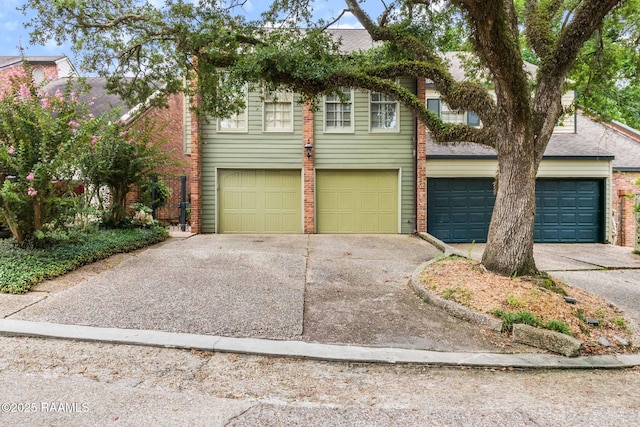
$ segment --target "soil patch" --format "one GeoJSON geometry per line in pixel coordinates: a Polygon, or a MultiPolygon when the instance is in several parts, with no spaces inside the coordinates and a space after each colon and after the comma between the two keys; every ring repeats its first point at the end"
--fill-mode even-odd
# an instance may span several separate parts
{"type": "Polygon", "coordinates": [[[431,264],[425,268],[420,277],[423,284],[428,290],[443,298],[451,300],[478,311],[499,317],[497,313],[530,318],[529,314],[533,315],[541,327],[565,324],[570,335],[583,342],[582,355],[628,353],[636,352],[637,348],[631,343],[631,332],[628,320],[621,311],[601,297],[571,286],[553,278],[505,277],[487,271],[479,262],[459,257],[449,257],[431,264]],[[565,296],[575,299],[575,303],[567,303],[565,296]],[[611,344],[608,347],[602,344],[603,340],[611,344]]]}

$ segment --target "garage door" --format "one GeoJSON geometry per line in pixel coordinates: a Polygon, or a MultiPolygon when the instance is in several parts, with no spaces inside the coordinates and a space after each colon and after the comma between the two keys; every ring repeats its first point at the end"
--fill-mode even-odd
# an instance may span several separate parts
{"type": "Polygon", "coordinates": [[[322,233],[398,233],[398,170],[375,171],[367,170],[317,170],[316,175],[316,190],[317,232],[322,233]]]}
{"type": "MultiPolygon", "coordinates": [[[[581,180],[539,179],[536,184],[536,214],[534,236],[535,242],[560,243],[603,242],[603,180],[581,180]]],[[[432,178],[427,181],[428,202],[427,219],[427,229],[429,233],[446,242],[486,242],[487,235],[495,198],[493,194],[493,179],[444,179],[432,178]]]]}
{"type": "Polygon", "coordinates": [[[219,204],[219,232],[224,233],[302,233],[301,194],[301,172],[294,170],[218,170],[219,190],[218,198],[219,204]]]}

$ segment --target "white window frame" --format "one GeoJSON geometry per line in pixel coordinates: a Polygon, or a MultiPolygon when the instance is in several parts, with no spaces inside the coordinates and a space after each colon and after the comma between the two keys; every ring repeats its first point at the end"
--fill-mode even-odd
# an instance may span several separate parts
{"type": "Polygon", "coordinates": [[[434,112],[441,118],[444,123],[461,124],[467,125],[475,127],[482,127],[482,123],[478,117],[479,125],[469,124],[469,114],[476,114],[472,112],[464,110],[465,111],[459,111],[451,110],[447,104],[439,97],[430,96],[426,98],[426,105],[429,110],[434,112]],[[443,113],[445,114],[449,113],[453,115],[454,114],[462,117],[462,121],[455,121],[445,120],[443,117],[443,113]],[[438,101],[438,107],[437,111],[432,110],[428,106],[430,101],[438,101]]]}
{"type": "Polygon", "coordinates": [[[375,92],[369,91],[369,112],[368,116],[369,126],[369,133],[400,133],[400,103],[394,100],[389,96],[380,92],[375,92]],[[391,104],[395,105],[395,126],[392,128],[383,128],[373,127],[372,119],[373,107],[372,109],[373,104],[377,104],[381,105],[384,104],[391,105],[391,104]],[[372,97],[374,93],[379,95],[386,99],[383,101],[373,101],[372,97]]]}
{"type": "Polygon", "coordinates": [[[263,132],[268,133],[294,133],[294,98],[293,93],[282,90],[273,92],[265,92],[262,109],[262,118],[263,132]],[[288,104],[290,109],[289,116],[290,127],[274,128],[268,128],[267,113],[267,108],[268,104],[274,104],[275,108],[279,105],[283,106],[288,104]]]}
{"type": "Polygon", "coordinates": [[[342,102],[337,95],[323,96],[323,129],[324,133],[354,133],[355,129],[354,122],[355,110],[354,95],[354,89],[351,88],[342,87],[338,89],[344,94],[349,94],[349,100],[346,102],[342,102]],[[350,119],[349,118],[350,126],[328,126],[327,121],[328,105],[335,105],[338,109],[334,112],[340,116],[340,120],[335,120],[342,122],[344,121],[342,116],[344,112],[345,105],[349,107],[350,119]]]}

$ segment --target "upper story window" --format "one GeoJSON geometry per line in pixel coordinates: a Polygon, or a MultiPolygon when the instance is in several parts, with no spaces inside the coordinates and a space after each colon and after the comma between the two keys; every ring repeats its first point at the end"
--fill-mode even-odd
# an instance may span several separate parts
{"type": "Polygon", "coordinates": [[[263,130],[266,132],[293,132],[293,93],[282,91],[267,93],[263,105],[263,130]]]}
{"type": "Polygon", "coordinates": [[[370,92],[370,129],[372,132],[399,131],[399,104],[389,96],[385,94],[377,92],[370,92]]]}
{"type": "MultiPolygon", "coordinates": [[[[246,107],[242,112],[236,113],[227,118],[218,119],[218,132],[222,133],[227,132],[248,132],[248,118],[247,109],[246,107]]],[[[248,105],[248,101],[247,96],[245,91],[245,105],[248,105]]]]}
{"type": "Polygon", "coordinates": [[[339,88],[340,94],[326,95],[324,99],[324,128],[325,132],[354,132],[353,111],[353,89],[343,87],[339,88]]]}
{"type": "Polygon", "coordinates": [[[480,126],[480,120],[476,113],[469,111],[459,111],[450,109],[449,106],[438,98],[427,98],[427,108],[440,116],[443,122],[447,123],[464,124],[471,126],[480,126]]]}

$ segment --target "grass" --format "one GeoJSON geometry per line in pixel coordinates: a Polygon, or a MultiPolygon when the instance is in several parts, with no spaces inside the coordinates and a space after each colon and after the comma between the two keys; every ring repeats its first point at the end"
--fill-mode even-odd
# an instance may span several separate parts
{"type": "Polygon", "coordinates": [[[442,295],[443,299],[452,300],[461,303],[470,299],[472,295],[470,291],[463,288],[464,287],[456,286],[457,287],[450,288],[443,290],[442,295]]]}
{"type": "Polygon", "coordinates": [[[10,240],[0,241],[0,293],[20,294],[27,292],[34,286],[45,280],[59,276],[85,265],[108,257],[118,253],[128,252],[165,240],[168,232],[163,228],[142,229],[102,230],[91,233],[76,233],[72,239],[52,244],[45,248],[38,248],[18,247],[10,240]]]}

